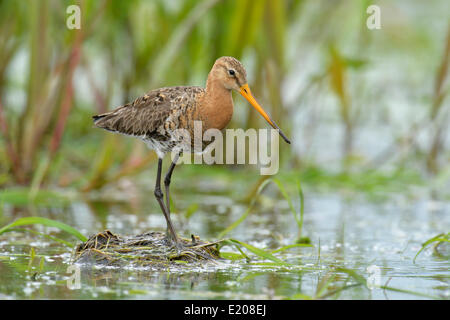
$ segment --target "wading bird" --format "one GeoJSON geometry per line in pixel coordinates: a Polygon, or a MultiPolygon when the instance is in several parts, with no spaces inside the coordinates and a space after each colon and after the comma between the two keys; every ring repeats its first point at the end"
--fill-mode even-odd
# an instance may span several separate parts
{"type": "Polygon", "coordinates": [[[233,103],[231,91],[235,90],[248,100],[251,104],[282,137],[286,142],[291,143],[276,124],[258,103],[252,95],[247,82],[245,69],[239,61],[232,57],[222,57],[216,60],[207,78],[206,88],[190,86],[167,87],[153,90],[131,102],[117,108],[110,112],[93,116],[95,126],[114,132],[132,136],[142,139],[150,149],[154,149],[158,157],[156,184],[154,194],[166,219],[167,227],[167,238],[174,245],[180,249],[184,246],[177,235],[170,217],[170,206],[169,187],[172,174],[182,150],[192,150],[193,142],[193,134],[190,135],[191,139],[186,140],[177,133],[177,129],[184,129],[191,133],[194,132],[194,121],[201,121],[203,132],[210,128],[223,130],[230,121],[233,113],[233,103]],[[164,180],[165,190],[165,204],[161,184],[162,163],[164,155],[169,152],[175,152],[176,154],[169,168],[164,180]]]}

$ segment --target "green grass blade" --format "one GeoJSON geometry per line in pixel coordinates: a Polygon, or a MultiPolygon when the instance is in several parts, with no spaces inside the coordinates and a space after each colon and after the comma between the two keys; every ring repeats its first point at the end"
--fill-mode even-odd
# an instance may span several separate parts
{"type": "Polygon", "coordinates": [[[222,238],[242,223],[246,218],[250,212],[254,205],[258,196],[269,182],[272,180],[270,179],[269,179],[262,182],[257,191],[249,206],[242,216],[240,218],[230,225],[220,233],[219,232],[218,238],[222,238]]]}
{"type": "Polygon", "coordinates": [[[188,221],[190,217],[197,211],[199,207],[198,203],[194,203],[192,204],[186,209],[185,216],[188,221]]]}
{"type": "MultiPolygon", "coordinates": [[[[386,290],[403,293],[412,295],[424,297],[432,299],[439,299],[439,297],[434,296],[423,293],[413,291],[409,290],[396,288],[387,286],[386,285],[382,285],[378,288],[381,289],[386,290]]],[[[355,271],[350,269],[344,268],[337,268],[336,271],[341,272],[343,272],[347,274],[357,281],[358,283],[367,287],[367,281],[364,277],[360,275],[355,271]]]]}
{"type": "Polygon", "coordinates": [[[247,258],[244,255],[232,252],[222,252],[221,250],[220,255],[221,257],[228,260],[239,260],[247,258]]]}
{"type": "Polygon", "coordinates": [[[312,297],[308,295],[302,293],[299,293],[295,294],[293,296],[289,297],[289,300],[314,300],[314,297],[312,297]]]}
{"type": "Polygon", "coordinates": [[[274,178],[272,179],[271,179],[277,186],[281,193],[288,203],[290,209],[298,225],[300,226],[300,220],[297,214],[290,197],[289,196],[280,180],[274,178]]]}
{"type": "Polygon", "coordinates": [[[31,247],[29,255],[29,261],[27,269],[28,273],[31,270],[34,259],[36,255],[36,253],[34,247],[31,247]]]}
{"type": "Polygon", "coordinates": [[[317,298],[321,299],[324,299],[334,295],[339,294],[343,291],[352,288],[357,287],[362,285],[361,283],[357,283],[355,284],[345,285],[341,287],[339,287],[333,290],[326,292],[319,297],[317,298]]]}
{"type": "Polygon", "coordinates": [[[341,267],[336,269],[337,272],[342,272],[347,274],[350,276],[359,283],[365,285],[367,284],[367,280],[362,276],[360,275],[355,271],[351,269],[341,267]]]}
{"type": "Polygon", "coordinates": [[[84,243],[88,239],[78,231],[72,227],[68,225],[61,222],[41,217],[24,217],[18,219],[10,224],[7,225],[0,229],[0,234],[10,231],[15,227],[26,225],[30,225],[39,224],[51,227],[55,227],[68,233],[74,236],[84,243]]]}
{"type": "Polygon", "coordinates": [[[422,248],[418,251],[413,260],[413,263],[415,263],[415,261],[418,255],[427,247],[432,243],[435,242],[450,242],[450,233],[444,234],[443,233],[431,238],[422,244],[422,248]]]}
{"type": "Polygon", "coordinates": [[[299,238],[301,237],[302,233],[303,224],[304,218],[304,197],[303,190],[301,186],[301,184],[299,180],[297,180],[297,187],[299,192],[300,206],[300,217],[298,225],[299,225],[299,238]]]}
{"type": "Polygon", "coordinates": [[[317,285],[316,292],[314,296],[316,298],[320,298],[324,295],[325,295],[327,290],[329,286],[336,278],[336,274],[326,274],[317,285]]]}
{"type": "Polygon", "coordinates": [[[62,239],[52,236],[39,232],[34,230],[22,228],[12,228],[7,231],[14,231],[27,232],[41,236],[51,240],[54,241],[61,243],[69,247],[73,247],[75,246],[71,243],[62,239]]]}
{"type": "Polygon", "coordinates": [[[280,265],[289,265],[291,264],[285,262],[278,258],[274,256],[270,253],[246,243],[233,239],[229,239],[225,241],[233,244],[238,245],[245,248],[259,257],[262,258],[278,263],[280,265]]]}
{"type": "MultiPolygon", "coordinates": [[[[268,183],[273,182],[277,186],[282,195],[288,203],[290,210],[294,217],[298,226],[299,232],[298,241],[296,242],[300,243],[302,231],[304,210],[304,197],[302,189],[299,181],[297,179],[297,186],[299,191],[300,203],[300,214],[298,215],[293,205],[291,198],[284,187],[280,180],[275,178],[271,178],[263,181],[259,186],[256,192],[251,201],[250,205],[241,217],[225,229],[218,235],[218,238],[223,238],[227,234],[234,229],[239,225],[246,219],[254,205],[259,195],[268,183]]],[[[305,238],[306,242],[310,242],[309,238],[305,238]]]]}
{"type": "Polygon", "coordinates": [[[385,286],[380,286],[380,289],[397,292],[413,295],[427,298],[435,300],[439,300],[442,299],[442,298],[424,293],[414,291],[403,289],[396,288],[385,286]]]}

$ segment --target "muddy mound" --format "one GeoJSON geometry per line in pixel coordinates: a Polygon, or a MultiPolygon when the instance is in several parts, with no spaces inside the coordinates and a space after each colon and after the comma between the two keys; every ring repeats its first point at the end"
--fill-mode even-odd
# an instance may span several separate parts
{"type": "Polygon", "coordinates": [[[91,265],[112,266],[159,267],[163,268],[173,265],[189,265],[201,263],[213,262],[220,259],[218,247],[220,242],[209,242],[201,241],[199,237],[193,236],[189,239],[180,238],[183,244],[181,248],[174,246],[167,239],[164,233],[160,232],[149,232],[134,236],[123,236],[117,235],[108,230],[107,230],[91,236],[87,241],[76,246],[73,256],[74,263],[91,265]]]}

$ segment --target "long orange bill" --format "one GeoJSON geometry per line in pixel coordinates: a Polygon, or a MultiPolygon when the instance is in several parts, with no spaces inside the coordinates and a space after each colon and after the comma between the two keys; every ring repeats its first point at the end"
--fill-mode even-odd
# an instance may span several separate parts
{"type": "Polygon", "coordinates": [[[286,137],[282,131],[278,126],[263,109],[258,103],[253,96],[248,85],[249,84],[244,84],[240,89],[240,94],[246,98],[249,102],[266,120],[273,128],[277,130],[283,139],[289,144],[290,144],[290,140],[286,137]]]}

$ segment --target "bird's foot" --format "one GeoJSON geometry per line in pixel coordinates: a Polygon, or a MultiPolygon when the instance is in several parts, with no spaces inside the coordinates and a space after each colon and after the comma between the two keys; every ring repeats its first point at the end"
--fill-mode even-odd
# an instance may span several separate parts
{"type": "Polygon", "coordinates": [[[166,238],[168,242],[171,247],[176,249],[178,255],[189,253],[195,254],[199,254],[195,248],[193,248],[199,244],[199,243],[197,238],[199,238],[192,235],[191,236],[191,241],[181,239],[178,237],[175,239],[169,235],[167,235],[166,238]]]}
{"type": "Polygon", "coordinates": [[[183,260],[188,259],[193,259],[194,261],[201,260],[213,260],[218,257],[218,251],[216,255],[213,250],[205,249],[217,243],[206,243],[200,240],[198,236],[191,235],[191,240],[178,238],[174,239],[169,235],[166,235],[166,239],[170,247],[173,252],[172,258],[176,260],[180,259],[183,260]]]}

